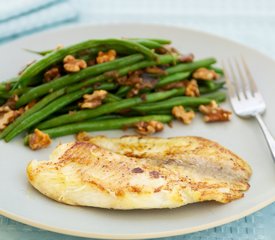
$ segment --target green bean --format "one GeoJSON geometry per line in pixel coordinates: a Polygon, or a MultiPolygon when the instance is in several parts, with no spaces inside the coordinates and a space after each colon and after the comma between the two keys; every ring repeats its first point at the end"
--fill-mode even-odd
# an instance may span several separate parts
{"type": "Polygon", "coordinates": [[[169,74],[180,72],[192,71],[198,68],[203,67],[207,67],[211,65],[212,64],[216,63],[216,59],[212,58],[205,58],[207,59],[203,59],[188,63],[181,63],[171,67],[167,68],[166,71],[169,74]]]}
{"type": "Polygon", "coordinates": [[[217,91],[219,92],[215,92],[203,95],[204,98],[207,98],[211,100],[214,100],[219,103],[224,102],[226,99],[226,93],[222,91],[217,91]]]}
{"type": "Polygon", "coordinates": [[[4,137],[14,129],[22,122],[24,122],[27,118],[46,106],[57,98],[64,94],[65,93],[65,89],[61,89],[48,95],[35,104],[33,107],[26,111],[20,116],[14,120],[11,124],[6,127],[0,135],[0,139],[4,138],[4,137]]]}
{"type": "Polygon", "coordinates": [[[147,116],[146,116],[126,118],[110,119],[98,121],[87,121],[79,123],[71,124],[59,127],[43,130],[43,132],[47,134],[51,137],[54,138],[66,135],[74,134],[79,132],[82,131],[100,131],[104,130],[121,129],[133,126],[133,124],[137,123],[141,121],[151,121],[153,120],[165,123],[169,122],[173,119],[171,115],[151,115],[147,116]]]}
{"type": "Polygon", "coordinates": [[[130,91],[131,87],[132,86],[121,86],[117,92],[116,93],[117,96],[122,97],[126,96],[126,94],[130,91]]]}
{"type": "Polygon", "coordinates": [[[171,44],[171,40],[163,39],[148,38],[148,40],[150,40],[158,43],[164,45],[171,44]]]}
{"type": "Polygon", "coordinates": [[[115,102],[123,100],[119,97],[113,94],[110,93],[109,92],[104,100],[104,102],[115,102]]]}
{"type": "Polygon", "coordinates": [[[157,89],[159,87],[161,87],[168,84],[180,81],[185,79],[189,77],[190,76],[190,72],[179,72],[177,73],[171,74],[162,78],[156,85],[157,89]]]}
{"type": "Polygon", "coordinates": [[[163,47],[162,46],[162,44],[158,43],[158,42],[147,39],[130,39],[128,40],[136,42],[150,49],[159,48],[163,47]]]}
{"type": "Polygon", "coordinates": [[[220,89],[224,86],[225,82],[213,82],[214,85],[210,88],[207,86],[199,86],[199,90],[200,94],[204,94],[212,92],[214,92],[220,89]]]}
{"type": "Polygon", "coordinates": [[[209,66],[208,68],[215,71],[217,73],[221,75],[222,77],[224,74],[224,73],[223,69],[213,66],[209,66]]]}
{"type": "Polygon", "coordinates": [[[133,41],[114,39],[105,39],[103,40],[90,40],[66,47],[53,52],[46,55],[41,59],[35,63],[31,65],[24,71],[20,77],[18,82],[21,86],[25,86],[31,83],[33,77],[40,73],[47,68],[52,65],[60,61],[69,54],[74,54],[82,50],[83,50],[104,45],[116,45],[124,47],[128,49],[133,50],[142,54],[150,59],[157,59],[157,55],[149,49],[145,47],[140,44],[133,41]]]}
{"type": "MultiPolygon", "coordinates": [[[[93,86],[95,90],[104,90],[108,91],[113,90],[117,88],[117,84],[113,83],[109,82],[111,83],[109,83],[106,82],[102,83],[97,86],[93,86]]],[[[73,91],[68,91],[69,90],[71,89],[67,88],[67,91],[68,93],[70,93],[73,91]]]]}
{"type": "Polygon", "coordinates": [[[37,128],[42,129],[46,129],[65,124],[75,122],[79,122],[84,120],[89,119],[102,115],[115,112],[132,107],[144,102],[155,102],[161,100],[166,99],[173,96],[183,95],[184,91],[183,87],[178,89],[173,89],[168,91],[146,94],[142,97],[138,97],[126,99],[124,99],[118,102],[112,102],[104,104],[94,109],[84,110],[78,111],[71,115],[66,114],[49,120],[42,123],[37,126],[37,128]]]}
{"type": "MultiPolygon", "coordinates": [[[[136,42],[142,45],[151,49],[156,48],[162,47],[163,44],[170,44],[171,42],[172,41],[161,39],[149,39],[133,38],[129,38],[131,39],[126,39],[128,40],[136,42]]],[[[55,51],[57,50],[55,49],[45,50],[41,51],[37,51],[29,49],[23,49],[26,51],[43,56],[44,56],[55,51]]],[[[104,49],[104,47],[99,48],[95,48],[91,49],[94,50],[91,52],[97,53],[100,51],[104,51],[108,49],[111,49],[120,50],[122,49],[115,47],[117,46],[109,46],[108,48],[104,49]]],[[[127,51],[127,48],[123,48],[126,49],[127,51]]]]}
{"type": "Polygon", "coordinates": [[[144,112],[149,112],[159,110],[164,110],[174,108],[172,107],[180,105],[194,107],[198,106],[202,104],[209,104],[211,101],[211,99],[202,97],[189,97],[183,96],[181,97],[176,97],[163,101],[157,102],[153,104],[147,103],[149,104],[143,104],[139,106],[133,107],[132,109],[137,111],[144,112]]]}
{"type": "Polygon", "coordinates": [[[4,104],[6,101],[6,99],[2,98],[0,98],[0,105],[4,104]]]}
{"type": "MultiPolygon", "coordinates": [[[[178,56],[168,54],[166,55],[159,56],[159,62],[157,63],[154,61],[146,60],[139,62],[136,63],[132,65],[127,66],[117,70],[114,72],[117,78],[118,77],[123,76],[128,74],[130,72],[141,69],[146,67],[153,66],[161,64],[168,64],[173,62],[177,60],[178,56]]],[[[104,74],[98,76],[94,78],[89,79],[85,81],[74,85],[68,88],[68,92],[74,91],[93,84],[96,83],[108,80],[111,80],[115,77],[113,77],[108,74],[104,74]]]]}
{"type": "Polygon", "coordinates": [[[69,74],[41,85],[33,88],[29,91],[25,93],[22,97],[20,97],[15,107],[20,107],[34,99],[35,99],[48,93],[48,92],[56,90],[74,83],[86,78],[92,76],[121,67],[130,64],[132,64],[142,59],[144,57],[140,54],[136,54],[129,56],[109,62],[104,63],[92,66],[73,74],[69,74]]]}
{"type": "Polygon", "coordinates": [[[131,38],[128,40],[132,40],[140,42],[142,44],[143,41],[148,41],[148,40],[159,44],[162,45],[171,44],[171,40],[163,39],[147,38],[131,38]]]}
{"type": "Polygon", "coordinates": [[[0,95],[0,97],[6,98],[7,99],[15,95],[20,96],[30,90],[30,88],[28,87],[21,87],[23,88],[12,90],[14,91],[8,91],[2,92],[1,90],[0,95]]]}
{"type": "Polygon", "coordinates": [[[92,88],[88,88],[88,89],[81,90],[73,93],[62,96],[54,101],[51,102],[46,106],[28,117],[23,121],[22,121],[11,131],[4,138],[6,142],[8,142],[14,138],[16,136],[21,133],[25,130],[31,127],[46,118],[53,113],[74,101],[82,97],[84,94],[92,92],[92,88]]]}

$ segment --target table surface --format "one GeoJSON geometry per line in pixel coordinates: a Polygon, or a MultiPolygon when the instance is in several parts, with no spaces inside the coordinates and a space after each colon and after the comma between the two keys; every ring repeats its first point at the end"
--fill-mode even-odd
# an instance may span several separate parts
{"type": "MultiPolygon", "coordinates": [[[[213,33],[241,42],[275,58],[275,34],[274,30],[275,22],[275,1],[271,0],[211,0],[207,1],[203,0],[134,0],[130,1],[124,0],[70,0],[71,4],[79,12],[79,18],[73,23],[153,23],[177,26],[189,27],[213,33]]],[[[179,239],[190,240],[221,239],[219,240],[244,239],[267,240],[275,239],[275,202],[265,208],[253,214],[234,222],[222,226],[199,232],[181,236],[167,238],[163,238],[167,240],[175,240],[179,239]]],[[[28,226],[11,220],[0,215],[0,240],[21,239],[35,240],[39,239],[48,240],[79,240],[84,238],[63,235],[46,231],[28,226]]],[[[47,30],[50,26],[45,28],[39,30],[47,30]]],[[[28,31],[28,34],[32,34],[33,32],[28,31]]]]}

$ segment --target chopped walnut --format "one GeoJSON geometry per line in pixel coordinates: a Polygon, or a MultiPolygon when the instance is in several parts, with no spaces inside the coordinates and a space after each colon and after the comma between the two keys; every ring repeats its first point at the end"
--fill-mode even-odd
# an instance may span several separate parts
{"type": "Polygon", "coordinates": [[[186,111],[183,106],[174,106],[172,110],[172,114],[179,120],[185,124],[190,124],[194,118],[195,116],[195,115],[194,111],[190,110],[192,111],[186,111]]]}
{"type": "Polygon", "coordinates": [[[205,68],[200,68],[196,70],[195,70],[192,75],[193,78],[201,80],[214,80],[218,78],[218,74],[213,70],[212,70],[205,68]]]}
{"type": "Polygon", "coordinates": [[[17,110],[13,110],[8,106],[1,106],[0,109],[0,130],[2,130],[4,129],[11,123],[19,116],[25,111],[23,110],[25,109],[21,108],[17,110]]]}
{"type": "Polygon", "coordinates": [[[26,106],[25,104],[24,110],[26,111],[33,107],[36,103],[36,100],[34,100],[30,101],[26,106]]]}
{"type": "Polygon", "coordinates": [[[97,90],[90,94],[86,94],[83,96],[84,100],[83,102],[79,104],[81,108],[88,108],[90,109],[95,108],[101,105],[102,103],[102,101],[107,95],[108,94],[107,91],[103,90],[97,90]]]}
{"type": "Polygon", "coordinates": [[[85,141],[89,141],[91,137],[89,136],[87,132],[80,132],[76,134],[76,140],[81,142],[85,141]]]}
{"type": "Polygon", "coordinates": [[[132,72],[125,76],[117,78],[116,80],[119,85],[131,86],[135,86],[136,84],[140,84],[144,81],[143,80],[140,75],[141,75],[142,72],[140,71],[136,71],[132,72]]]}
{"type": "Polygon", "coordinates": [[[129,73],[128,75],[122,77],[118,77],[116,80],[119,85],[127,86],[131,86],[132,87],[131,89],[127,94],[127,98],[129,98],[138,95],[141,89],[151,89],[157,84],[158,80],[155,78],[150,77],[148,74],[144,74],[144,71],[143,70],[140,70],[129,73]],[[142,75],[143,73],[143,76],[140,75],[142,75]]]}
{"type": "Polygon", "coordinates": [[[104,52],[100,51],[98,54],[97,58],[96,59],[97,63],[100,64],[106,62],[112,61],[115,60],[117,54],[115,50],[109,50],[108,52],[104,52]]]}
{"type": "Polygon", "coordinates": [[[232,113],[219,107],[217,103],[213,99],[209,105],[200,105],[199,107],[199,111],[204,114],[204,121],[207,122],[227,121],[229,121],[231,118],[232,113]]]}
{"type": "Polygon", "coordinates": [[[200,95],[199,88],[196,80],[192,79],[192,80],[188,82],[186,86],[185,93],[186,96],[195,97],[200,95]]]}
{"type": "Polygon", "coordinates": [[[194,58],[194,56],[191,52],[190,54],[181,54],[179,58],[178,59],[179,62],[185,63],[192,62],[194,58]]]}
{"type": "Polygon", "coordinates": [[[52,80],[60,77],[61,75],[59,71],[59,68],[58,67],[54,67],[45,72],[44,77],[44,82],[48,82],[52,81],[52,80]]]}
{"type": "Polygon", "coordinates": [[[185,80],[177,82],[176,82],[168,84],[167,84],[164,86],[158,89],[161,90],[168,90],[176,88],[180,88],[185,87],[187,86],[189,81],[185,80]]]}
{"type": "Polygon", "coordinates": [[[51,143],[51,139],[50,139],[49,135],[43,132],[38,129],[35,129],[33,134],[30,134],[28,139],[28,143],[29,147],[33,150],[37,150],[39,149],[48,147],[51,143]]]}
{"type": "Polygon", "coordinates": [[[16,103],[18,100],[19,99],[17,95],[13,95],[6,101],[7,102],[3,104],[3,106],[7,106],[11,108],[12,109],[16,109],[16,103]]]}
{"type": "Polygon", "coordinates": [[[85,69],[87,67],[87,63],[83,60],[81,59],[77,59],[73,56],[71,55],[67,55],[63,60],[64,65],[64,69],[68,72],[78,72],[82,69],[85,69]]]}
{"type": "Polygon", "coordinates": [[[163,130],[164,127],[162,123],[157,121],[152,120],[147,122],[142,121],[135,124],[134,125],[136,132],[142,135],[149,135],[163,130]]]}
{"type": "Polygon", "coordinates": [[[147,67],[145,70],[146,73],[161,75],[167,75],[166,71],[163,69],[159,67],[155,66],[151,67],[147,67]]]}
{"type": "Polygon", "coordinates": [[[129,90],[126,96],[126,98],[130,98],[138,95],[140,90],[140,86],[142,85],[137,84],[136,87],[133,88],[129,90]]]}

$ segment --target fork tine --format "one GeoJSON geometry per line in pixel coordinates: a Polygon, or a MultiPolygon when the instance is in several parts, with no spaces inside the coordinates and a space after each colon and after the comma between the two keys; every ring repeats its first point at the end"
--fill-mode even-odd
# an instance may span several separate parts
{"type": "Polygon", "coordinates": [[[242,55],[241,57],[244,68],[245,71],[250,83],[250,87],[252,91],[252,95],[254,96],[257,91],[258,93],[258,91],[255,80],[254,79],[252,76],[252,75],[248,67],[248,66],[245,61],[242,55]]]}
{"type": "MultiPolygon", "coordinates": [[[[236,58],[234,58],[235,63],[241,83],[242,91],[245,97],[247,98],[251,96],[250,86],[249,86],[245,77],[239,63],[238,62],[236,58]]],[[[248,75],[247,78],[249,79],[248,75]]]]}
{"type": "Polygon", "coordinates": [[[229,91],[228,90],[230,98],[237,97],[239,96],[237,96],[237,92],[235,88],[235,87],[231,81],[228,74],[229,71],[226,70],[228,70],[225,65],[224,61],[222,61],[222,66],[224,71],[224,75],[227,87],[228,87],[229,91]]]}
{"type": "Polygon", "coordinates": [[[245,98],[244,92],[240,86],[239,85],[239,81],[237,76],[236,76],[234,68],[231,60],[229,58],[228,63],[229,67],[231,71],[231,76],[234,83],[237,95],[239,100],[241,100],[245,98]]]}

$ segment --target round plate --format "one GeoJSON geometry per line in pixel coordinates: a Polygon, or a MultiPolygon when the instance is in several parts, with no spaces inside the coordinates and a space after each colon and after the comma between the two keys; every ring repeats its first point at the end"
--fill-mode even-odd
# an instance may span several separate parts
{"type": "MultiPolygon", "coordinates": [[[[60,141],[65,142],[73,140],[73,136],[57,139],[49,149],[34,152],[23,146],[21,137],[10,143],[0,142],[1,157],[0,162],[0,213],[15,220],[41,228],[57,232],[85,237],[121,239],[162,237],[189,233],[217,226],[238,219],[254,212],[273,202],[275,198],[275,167],[260,129],[254,119],[243,119],[233,116],[232,121],[225,123],[205,124],[198,115],[195,122],[189,126],[175,123],[172,129],[167,127],[159,136],[165,137],[191,135],[200,136],[214,140],[227,147],[248,161],[254,171],[250,182],[251,188],[242,199],[226,204],[220,204],[212,202],[192,204],[176,209],[120,211],[94,208],[69,206],[53,201],[42,195],[31,187],[27,181],[25,170],[28,163],[31,159],[45,160],[60,141]]],[[[24,49],[42,50],[52,48],[61,43],[66,45],[92,38],[127,37],[166,38],[172,40],[175,47],[186,53],[194,53],[197,58],[214,56],[219,60],[242,55],[246,60],[266,101],[267,111],[264,117],[272,132],[275,133],[275,114],[271,114],[275,108],[274,82],[275,70],[275,65],[274,61],[258,52],[242,45],[216,36],[188,29],[170,27],[146,25],[107,25],[103,26],[83,26],[56,30],[39,34],[15,41],[0,47],[1,56],[6,56],[0,59],[0,67],[2,65],[1,80],[14,76],[23,65],[38,57],[23,50],[24,49]]],[[[108,136],[120,136],[125,133],[118,131],[99,132],[108,136]]],[[[230,108],[229,104],[224,104],[225,107],[230,108]]]]}

